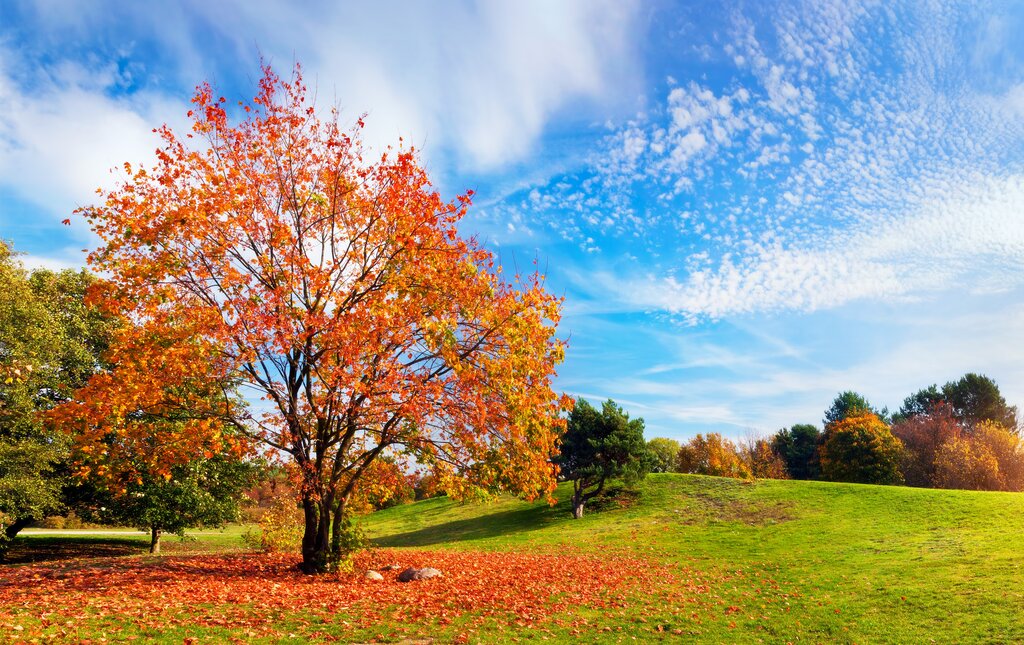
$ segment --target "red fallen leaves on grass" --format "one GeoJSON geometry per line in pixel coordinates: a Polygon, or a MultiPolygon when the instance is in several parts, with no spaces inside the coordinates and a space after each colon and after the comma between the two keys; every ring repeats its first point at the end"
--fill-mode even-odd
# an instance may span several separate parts
{"type": "Polygon", "coordinates": [[[361,627],[435,621],[442,626],[467,613],[512,625],[532,625],[556,613],[579,606],[607,609],[626,607],[637,592],[668,588],[696,597],[709,591],[705,582],[683,580],[676,570],[635,557],[552,555],[495,552],[367,551],[357,559],[355,574],[308,577],[294,569],[294,556],[246,555],[166,557],[157,562],[128,558],[21,566],[0,571],[0,621],[9,622],[13,610],[40,618],[42,625],[65,625],[78,618],[113,616],[143,628],[178,623],[270,631],[280,613],[301,612],[309,622],[333,623],[335,613],[344,612],[361,627]],[[380,570],[387,564],[436,567],[444,572],[444,578],[399,584],[396,571],[383,571],[384,582],[362,579],[364,569],[380,570]]]}

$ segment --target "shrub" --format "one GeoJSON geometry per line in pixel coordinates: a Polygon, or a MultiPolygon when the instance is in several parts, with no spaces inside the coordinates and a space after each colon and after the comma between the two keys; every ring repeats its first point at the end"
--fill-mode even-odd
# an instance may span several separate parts
{"type": "Polygon", "coordinates": [[[301,547],[303,528],[303,514],[294,497],[281,497],[274,500],[269,507],[265,508],[257,521],[255,529],[249,529],[243,536],[243,540],[247,547],[267,552],[298,552],[301,547]]]}

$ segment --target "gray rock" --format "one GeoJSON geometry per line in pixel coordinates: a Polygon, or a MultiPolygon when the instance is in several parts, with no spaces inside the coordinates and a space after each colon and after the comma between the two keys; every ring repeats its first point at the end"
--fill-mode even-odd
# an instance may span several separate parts
{"type": "Polygon", "coordinates": [[[393,571],[397,570],[402,569],[402,566],[397,564],[389,564],[382,567],[381,568],[382,571],[393,571]]]}
{"type": "Polygon", "coordinates": [[[364,575],[365,580],[378,581],[383,581],[384,577],[379,573],[373,570],[367,570],[364,575]]]}
{"type": "Polygon", "coordinates": [[[442,572],[436,569],[428,567],[422,568],[414,568],[410,567],[403,571],[398,577],[398,581],[402,582],[406,582],[430,579],[432,578],[443,577],[442,572]]]}

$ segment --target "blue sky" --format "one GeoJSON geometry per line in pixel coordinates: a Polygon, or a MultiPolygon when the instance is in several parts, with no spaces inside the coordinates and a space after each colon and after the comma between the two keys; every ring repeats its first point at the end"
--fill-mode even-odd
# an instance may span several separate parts
{"type": "Polygon", "coordinates": [[[715,430],[739,438],[802,422],[817,423],[836,392],[852,388],[893,409],[913,390],[975,370],[994,377],[1012,403],[1024,403],[1024,43],[1024,2],[581,2],[305,3],[246,1],[159,3],[0,0],[0,237],[11,240],[31,266],[78,266],[93,240],[81,220],[66,228],[59,222],[118,178],[111,167],[152,159],[155,125],[182,126],[193,87],[208,78],[229,98],[251,97],[261,54],[282,72],[298,59],[324,107],[337,104],[351,121],[366,111],[368,142],[379,147],[403,137],[418,146],[438,187],[449,197],[473,188],[476,204],[462,229],[486,241],[508,267],[540,260],[553,290],[567,298],[562,330],[571,344],[557,384],[570,394],[615,399],[647,422],[647,435],[680,438],[715,430]]]}

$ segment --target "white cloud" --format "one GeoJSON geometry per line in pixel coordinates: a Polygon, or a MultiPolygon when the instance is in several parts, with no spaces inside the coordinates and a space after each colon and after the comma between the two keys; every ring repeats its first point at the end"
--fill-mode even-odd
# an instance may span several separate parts
{"type": "MultiPolygon", "coordinates": [[[[252,96],[259,52],[284,76],[295,59],[304,65],[305,79],[322,107],[340,104],[343,119],[353,120],[365,111],[369,113],[364,137],[372,150],[397,143],[400,137],[424,151],[427,168],[444,191],[446,178],[460,170],[495,171],[532,154],[552,119],[572,106],[571,118],[585,119],[594,114],[616,113],[642,79],[636,42],[638,4],[631,1],[571,1],[555,5],[538,1],[503,4],[476,2],[441,5],[390,2],[365,4],[321,2],[298,9],[291,3],[276,0],[207,2],[193,1],[177,8],[127,2],[117,7],[85,2],[73,10],[47,2],[19,6],[18,33],[0,27],[0,188],[38,206],[42,217],[29,227],[42,231],[68,216],[74,207],[95,202],[94,189],[112,185],[109,168],[150,159],[158,141],[150,129],[167,121],[180,129],[194,85],[208,79],[232,99],[252,96]]],[[[644,134],[623,143],[625,158],[641,154],[644,134]]],[[[71,232],[88,246],[88,236],[76,220],[71,232]]],[[[517,232],[530,233],[524,222],[512,222],[517,232]]],[[[13,217],[0,209],[0,222],[13,217]]]]}
{"type": "Polygon", "coordinates": [[[964,26],[979,17],[963,6],[911,7],[896,13],[879,4],[785,2],[766,12],[749,6],[758,23],[737,9],[729,42],[723,46],[721,63],[735,62],[736,69],[715,81],[683,81],[669,88],[662,103],[610,135],[583,182],[556,181],[549,185],[551,224],[570,240],[616,238],[649,252],[648,276],[608,276],[626,302],[634,307],[678,313],[693,320],[784,309],[811,311],[859,300],[898,300],[931,296],[964,285],[979,292],[1005,289],[1024,280],[1013,268],[1024,262],[1024,155],[1024,73],[1003,77],[1000,92],[976,83],[970,61],[962,55],[964,26]],[[628,129],[630,138],[649,141],[623,164],[613,154],[628,129]],[[615,226],[605,226],[589,210],[610,213],[615,226]],[[698,267],[686,260],[689,254],[703,254],[698,267]],[[921,29],[902,29],[908,21],[923,24],[921,29]]]}
{"type": "Polygon", "coordinates": [[[715,319],[738,314],[789,309],[812,311],[867,299],[905,299],[954,288],[979,293],[1024,285],[1024,275],[1018,269],[1024,258],[1024,174],[1000,178],[978,176],[966,184],[948,187],[939,198],[923,198],[912,215],[879,224],[862,226],[807,240],[801,246],[765,245],[737,260],[726,258],[713,267],[692,266],[684,277],[636,276],[624,279],[618,274],[600,274],[596,282],[639,310],[664,310],[694,321],[705,316],[715,319]]]}
{"type": "Polygon", "coordinates": [[[350,115],[369,111],[368,136],[376,143],[393,143],[400,135],[431,150],[450,150],[459,166],[495,169],[531,153],[551,116],[568,105],[586,110],[586,102],[613,103],[638,80],[638,52],[634,49],[638,6],[635,2],[573,1],[553,4],[537,0],[513,3],[476,2],[445,5],[385,2],[367,4],[327,3],[299,12],[288,2],[241,2],[195,3],[193,7],[211,25],[232,25],[223,32],[243,52],[251,52],[254,42],[281,67],[297,55],[308,68],[323,100],[337,100],[350,115]]]}

